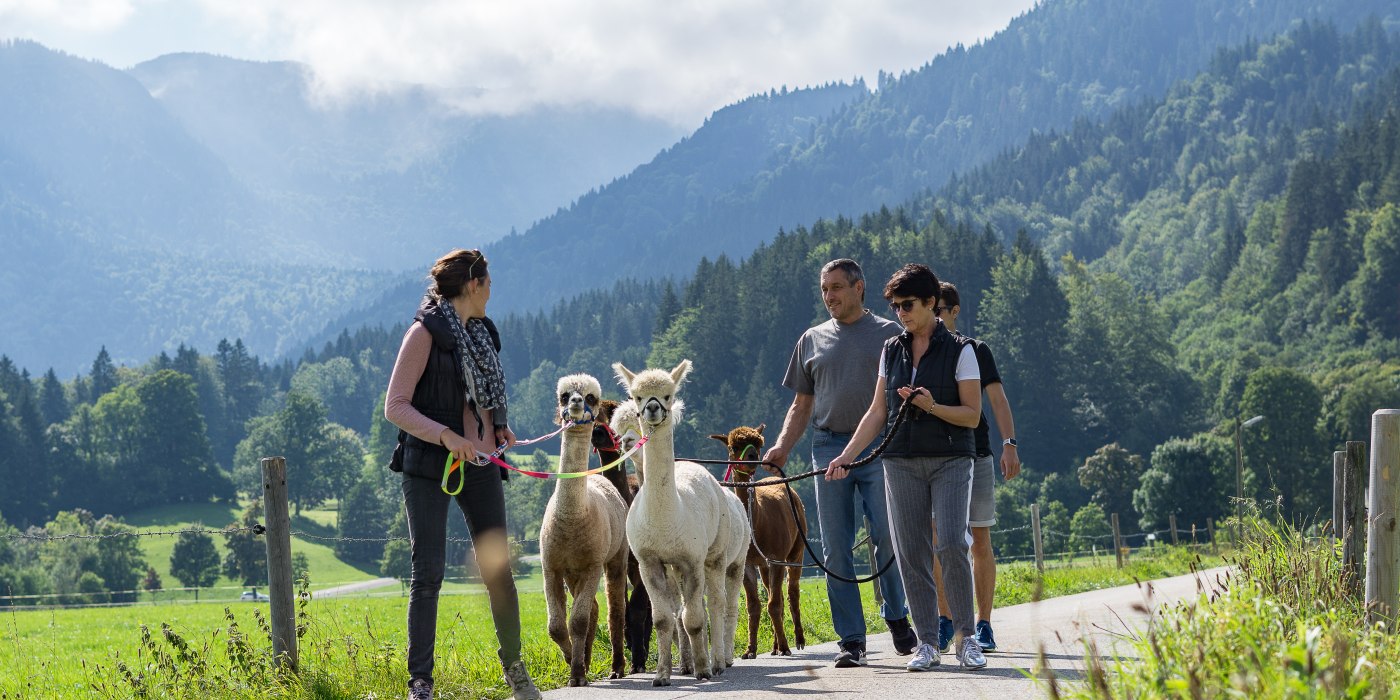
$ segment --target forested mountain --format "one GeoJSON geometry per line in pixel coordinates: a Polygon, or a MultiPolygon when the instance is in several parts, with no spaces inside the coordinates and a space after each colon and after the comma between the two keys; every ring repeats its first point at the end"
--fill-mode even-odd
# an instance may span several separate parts
{"type": "MultiPolygon", "coordinates": [[[[823,221],[782,234],[738,262],[725,257],[700,262],[684,285],[658,295],[647,364],[666,367],[686,357],[696,364],[685,392],[689,409],[677,452],[703,455],[707,436],[741,423],[778,425],[791,395],[779,385],[793,343],[804,327],[824,318],[816,288],[816,272],[825,260],[848,255],[862,261],[873,289],[905,260],[925,261],[961,287],[964,310],[959,326],[993,344],[1015,408],[1018,433],[1032,475],[1004,491],[1011,518],[1033,499],[1075,510],[1091,498],[1103,508],[1140,517],[1144,527],[1159,527],[1170,513],[1199,522],[1223,513],[1233,488],[1233,452],[1226,441],[1237,418],[1263,414],[1268,420],[1244,433],[1247,495],[1282,499],[1285,513],[1309,518],[1325,508],[1327,454],[1344,440],[1367,440],[1371,411],[1400,401],[1400,40],[1374,20],[1344,34],[1331,25],[1307,23],[1284,36],[1219,52],[1201,75],[1174,86],[1165,98],[1123,108],[1101,122],[1082,121],[1064,134],[1038,136],[931,196],[852,219],[823,221]]],[[[595,333],[571,331],[583,309],[565,306],[542,318],[502,322],[512,348],[530,348],[530,364],[555,370],[522,377],[514,396],[545,397],[554,373],[583,370],[605,373],[588,358],[566,360],[570,348],[599,342],[595,333]],[[562,348],[550,357],[533,354],[544,346],[562,348]]],[[[544,415],[524,407],[514,414],[526,434],[545,430],[544,415]]],[[[639,351],[629,340],[589,351],[616,358],[639,351]]],[[[605,300],[590,300],[587,308],[615,308],[605,300]]],[[[873,290],[867,304],[883,312],[873,290]]]]}
{"type": "Polygon", "coordinates": [[[0,349],[27,367],[55,366],[70,377],[103,346],[125,363],[186,343],[209,347],[222,337],[241,337],[257,352],[275,356],[295,351],[334,320],[389,287],[396,271],[450,247],[488,241],[549,213],[563,201],[644,161],[679,134],[676,126],[609,111],[543,111],[511,117],[474,117],[451,111],[420,89],[323,105],[309,89],[304,67],[288,63],[258,63],[191,54],[164,57],[124,72],[24,41],[0,43],[0,295],[10,302],[0,316],[0,349]]]}
{"type": "MultiPolygon", "coordinates": [[[[1067,0],[1041,3],[989,40],[970,48],[954,47],[921,68],[901,76],[883,75],[874,92],[815,122],[805,119],[759,154],[711,147],[694,154],[684,143],[633,174],[579,200],[567,210],[487,247],[497,266],[499,299],[510,308],[531,308],[542,295],[554,299],[570,292],[557,270],[585,264],[605,283],[620,277],[681,274],[700,256],[745,255],[777,230],[839,215],[853,216],[943,185],[953,172],[966,171],[1025,139],[1029,133],[1067,127],[1078,117],[1096,119],[1146,98],[1159,98],[1171,84],[1202,71],[1217,48],[1275,35],[1310,17],[1330,21],[1345,32],[1372,13],[1392,23],[1400,18],[1393,4],[1382,0],[1281,0],[1253,3],[1220,0],[1121,2],[1117,0],[1067,0]],[[716,182],[705,174],[723,170],[728,176],[716,182]]],[[[718,112],[709,130],[728,135],[718,112]]]]}

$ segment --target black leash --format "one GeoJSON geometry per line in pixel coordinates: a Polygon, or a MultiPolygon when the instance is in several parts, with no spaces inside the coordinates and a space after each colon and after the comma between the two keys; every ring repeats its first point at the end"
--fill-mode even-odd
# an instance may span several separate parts
{"type": "MultiPolygon", "coordinates": [[[[720,486],[750,489],[749,519],[753,522],[752,503],[756,495],[751,491],[759,486],[784,485],[787,493],[789,506],[795,522],[803,533],[803,546],[815,564],[803,564],[773,560],[759,549],[751,531],[751,541],[760,555],[772,565],[792,567],[818,567],[828,576],[843,582],[858,584],[873,581],[885,573],[896,560],[892,552],[889,560],[876,572],[867,578],[848,578],[832,571],[824,565],[823,560],[812,548],[806,536],[806,526],[796,508],[795,496],[790,483],[826,473],[826,468],[816,468],[810,471],[791,476],[765,479],[762,483],[747,481],[740,482],[720,481],[720,486]]],[[[871,463],[882,454],[906,418],[911,407],[912,395],[902,403],[893,426],[887,433],[883,441],[868,455],[844,467],[849,470],[865,466],[871,463]]],[[[781,467],[764,460],[714,460],[688,459],[684,461],[705,464],[760,464],[772,467],[782,473],[781,467]]]]}
{"type": "MultiPolygon", "coordinates": [[[[895,422],[882,441],[870,454],[849,464],[844,468],[851,470],[868,465],[883,453],[906,418],[911,407],[910,399],[905,399],[897,414],[895,422]]],[[[702,464],[747,464],[766,465],[781,470],[776,464],[763,460],[714,460],[679,458],[677,459],[702,464]]],[[[786,484],[824,474],[827,468],[816,468],[810,471],[791,476],[785,476],[768,481],[766,485],[786,484]]],[[[743,488],[752,486],[753,482],[718,481],[719,485],[731,488],[743,488]]]]}

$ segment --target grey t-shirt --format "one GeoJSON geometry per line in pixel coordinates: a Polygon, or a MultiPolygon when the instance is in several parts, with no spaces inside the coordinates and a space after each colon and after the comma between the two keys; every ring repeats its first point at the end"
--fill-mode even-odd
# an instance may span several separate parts
{"type": "Polygon", "coordinates": [[[814,427],[840,433],[853,433],[872,400],[877,379],[879,359],[884,341],[903,332],[902,326],[867,311],[853,324],[842,324],[833,319],[808,329],[797,342],[783,381],[784,386],[800,394],[814,395],[812,421],[814,427]]]}

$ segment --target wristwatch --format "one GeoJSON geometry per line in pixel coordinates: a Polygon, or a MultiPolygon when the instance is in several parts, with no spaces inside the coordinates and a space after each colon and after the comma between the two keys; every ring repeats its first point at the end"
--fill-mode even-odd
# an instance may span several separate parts
{"type": "Polygon", "coordinates": [[[1018,447],[1017,441],[1014,437],[1004,439],[1002,443],[1003,446],[1018,447]]]}

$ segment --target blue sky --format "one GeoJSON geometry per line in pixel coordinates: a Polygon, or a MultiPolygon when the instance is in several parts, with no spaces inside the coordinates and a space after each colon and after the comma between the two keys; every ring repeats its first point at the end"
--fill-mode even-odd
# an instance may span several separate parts
{"type": "Polygon", "coordinates": [[[0,0],[0,38],[29,38],[56,49],[124,68],[166,53],[192,50],[254,60],[296,60],[312,66],[316,95],[325,100],[358,100],[413,84],[426,85],[448,103],[467,111],[508,114],[547,104],[617,107],[664,118],[683,126],[697,126],[711,111],[754,93],[785,85],[791,88],[863,77],[873,86],[878,71],[899,72],[917,67],[958,42],[970,45],[997,32],[1035,3],[1031,0],[649,0],[109,0],[0,0]]]}

